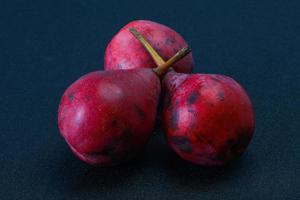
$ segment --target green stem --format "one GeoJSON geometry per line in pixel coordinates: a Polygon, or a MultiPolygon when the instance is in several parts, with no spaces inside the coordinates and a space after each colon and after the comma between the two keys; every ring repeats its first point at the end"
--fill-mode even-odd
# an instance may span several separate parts
{"type": "Polygon", "coordinates": [[[165,63],[165,61],[163,59],[158,53],[144,37],[134,28],[130,27],[132,28],[129,28],[129,30],[141,43],[149,53],[155,62],[157,66],[159,66],[165,63]]]}
{"type": "Polygon", "coordinates": [[[150,44],[137,30],[133,28],[129,28],[129,30],[142,44],[151,56],[155,62],[158,66],[152,70],[159,76],[163,76],[173,64],[181,59],[187,55],[191,52],[191,49],[189,47],[185,47],[180,50],[166,62],[162,59],[162,58],[158,53],[150,44]]]}
{"type": "Polygon", "coordinates": [[[163,76],[173,64],[180,60],[191,52],[191,49],[189,47],[185,47],[180,50],[166,62],[164,64],[157,67],[153,69],[159,76],[163,76]]]}

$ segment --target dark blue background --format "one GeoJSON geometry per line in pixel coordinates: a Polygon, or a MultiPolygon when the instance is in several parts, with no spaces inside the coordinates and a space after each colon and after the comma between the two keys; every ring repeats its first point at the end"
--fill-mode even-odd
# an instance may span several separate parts
{"type": "Polygon", "coordinates": [[[193,1],[171,1],[157,2],[149,1],[103,2],[95,0],[53,1],[0,1],[0,157],[0,199],[238,199],[299,199],[299,180],[300,152],[299,141],[300,57],[300,14],[298,1],[193,1]],[[102,68],[104,50],[113,35],[124,25],[135,19],[149,19],[168,25],[182,34],[191,45],[196,63],[195,72],[220,73],[232,76],[244,86],[252,99],[256,111],[257,125],[255,136],[246,153],[241,159],[224,168],[218,169],[203,169],[181,161],[166,145],[160,132],[155,133],[141,158],[124,166],[105,169],[94,168],[85,164],[74,157],[59,134],[56,122],[58,102],[66,87],[83,74],[102,68]]]}

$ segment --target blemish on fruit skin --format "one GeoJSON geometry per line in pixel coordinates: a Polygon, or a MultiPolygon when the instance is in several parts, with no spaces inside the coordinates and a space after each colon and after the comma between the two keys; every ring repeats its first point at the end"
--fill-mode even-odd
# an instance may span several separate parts
{"type": "Polygon", "coordinates": [[[228,154],[225,153],[227,151],[223,151],[224,153],[219,155],[218,154],[218,159],[221,160],[228,160],[228,155],[234,158],[240,156],[244,150],[247,146],[250,140],[249,136],[247,132],[240,132],[242,133],[238,134],[236,138],[232,138],[227,141],[226,143],[227,147],[226,149],[228,149],[228,154]]]}
{"type": "Polygon", "coordinates": [[[74,92],[72,92],[67,95],[67,96],[70,101],[73,101],[74,99],[74,92]]]}
{"type": "Polygon", "coordinates": [[[62,110],[62,113],[66,113],[68,109],[67,110],[67,106],[64,106],[62,110]]]}
{"type": "Polygon", "coordinates": [[[189,103],[187,104],[191,104],[195,103],[199,95],[199,93],[195,91],[193,91],[189,96],[187,102],[189,103]]]}
{"type": "Polygon", "coordinates": [[[170,127],[175,130],[178,128],[178,112],[176,108],[171,108],[171,112],[170,123],[170,127]]]}
{"type": "MultiPolygon", "coordinates": [[[[126,152],[123,148],[132,138],[132,134],[130,129],[128,128],[126,128],[121,134],[120,138],[116,140],[114,140],[108,145],[99,153],[97,154],[107,156],[111,158],[112,162],[116,162],[117,163],[122,160],[125,160],[124,157],[127,154],[132,150],[128,148],[126,152]]],[[[130,156],[132,156],[131,155],[127,155],[130,156]]],[[[130,154],[132,154],[131,152],[130,154]]]]}
{"type": "Polygon", "coordinates": [[[179,149],[184,152],[190,153],[191,151],[192,153],[192,145],[190,141],[184,136],[175,136],[171,138],[171,142],[179,149]]]}
{"type": "Polygon", "coordinates": [[[158,48],[155,50],[159,53],[158,54],[162,55],[163,54],[163,50],[160,48],[158,48]]]}
{"type": "Polygon", "coordinates": [[[213,81],[213,85],[215,85],[219,84],[220,80],[219,82],[219,79],[214,76],[211,76],[211,78],[213,81]]]}
{"type": "Polygon", "coordinates": [[[117,63],[117,68],[119,69],[123,69],[123,67],[122,63],[117,63]]]}
{"type": "Polygon", "coordinates": [[[145,119],[146,116],[144,112],[139,106],[135,104],[134,107],[135,112],[136,112],[141,119],[145,119]]]}
{"type": "Polygon", "coordinates": [[[219,100],[221,101],[225,101],[223,100],[225,99],[223,91],[219,90],[217,95],[219,100]]]}
{"type": "Polygon", "coordinates": [[[165,45],[170,45],[175,43],[177,41],[173,38],[166,38],[164,42],[165,45]]]}
{"type": "Polygon", "coordinates": [[[188,111],[190,113],[194,114],[195,111],[193,109],[189,108],[188,111]]]}

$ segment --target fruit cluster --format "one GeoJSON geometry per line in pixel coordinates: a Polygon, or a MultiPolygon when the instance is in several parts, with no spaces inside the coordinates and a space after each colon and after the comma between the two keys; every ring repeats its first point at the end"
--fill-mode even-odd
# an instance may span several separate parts
{"type": "Polygon", "coordinates": [[[154,22],[139,19],[128,24],[117,33],[106,48],[104,63],[105,71],[96,71],[83,76],[67,88],[61,99],[58,112],[58,122],[60,131],[72,151],[82,160],[92,165],[109,166],[124,162],[134,157],[145,147],[154,127],[160,98],[163,98],[162,122],[166,140],[170,147],[183,159],[202,166],[218,166],[223,165],[238,157],[244,152],[252,137],[255,125],[254,113],[250,99],[243,88],[233,79],[224,75],[206,74],[191,74],[194,64],[192,55],[184,39],[176,32],[170,28],[154,22]]]}

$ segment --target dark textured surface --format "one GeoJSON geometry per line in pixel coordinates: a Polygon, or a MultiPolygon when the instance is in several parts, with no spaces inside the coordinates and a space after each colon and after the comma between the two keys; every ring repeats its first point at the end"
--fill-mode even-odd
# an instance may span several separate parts
{"type": "Polygon", "coordinates": [[[111,1],[104,3],[100,1],[40,1],[2,1],[0,3],[0,92],[0,199],[165,199],[300,199],[299,190],[300,146],[299,123],[300,47],[299,5],[298,1],[199,1],[195,4],[184,1],[167,1],[156,4],[148,1],[119,3],[111,1]],[[241,83],[247,90],[254,104],[257,121],[256,133],[245,155],[239,160],[224,168],[208,170],[191,165],[182,161],[166,146],[161,133],[156,132],[140,159],[122,166],[104,169],[91,167],[75,158],[59,134],[56,122],[58,102],[66,87],[76,79],[85,73],[102,68],[104,50],[111,37],[126,23],[134,19],[150,19],[171,26],[183,35],[191,45],[196,63],[196,72],[221,73],[231,76],[241,83]]]}

